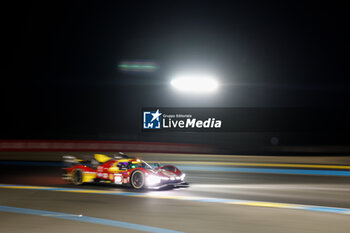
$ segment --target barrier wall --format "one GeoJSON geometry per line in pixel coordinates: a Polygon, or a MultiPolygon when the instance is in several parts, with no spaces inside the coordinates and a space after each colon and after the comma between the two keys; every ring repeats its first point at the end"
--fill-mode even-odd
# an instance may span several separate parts
{"type": "Polygon", "coordinates": [[[192,144],[163,143],[153,142],[142,142],[108,141],[73,140],[0,140],[0,151],[5,152],[15,151],[24,152],[28,151],[47,152],[69,151],[86,152],[94,152],[98,151],[105,152],[114,152],[118,151],[129,152],[140,152],[175,153],[210,153],[214,152],[214,148],[206,145],[192,144]]]}

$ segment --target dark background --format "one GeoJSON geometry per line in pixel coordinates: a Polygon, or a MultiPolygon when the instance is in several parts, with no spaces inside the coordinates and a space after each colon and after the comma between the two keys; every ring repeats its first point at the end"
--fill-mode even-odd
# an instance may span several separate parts
{"type": "Polygon", "coordinates": [[[324,134],[328,133],[332,134],[347,133],[350,129],[349,119],[350,117],[350,112],[343,108],[299,107],[263,107],[255,108],[251,107],[247,108],[234,108],[147,108],[143,108],[140,114],[142,118],[145,111],[150,112],[156,112],[158,109],[161,114],[160,123],[164,118],[166,126],[159,129],[144,129],[142,120],[140,120],[140,128],[145,133],[155,133],[158,131],[191,132],[223,132],[242,133],[246,132],[255,133],[270,133],[274,132],[295,133],[317,133],[324,134]],[[186,126],[187,119],[205,121],[215,122],[217,120],[221,120],[221,125],[217,128],[212,126],[204,127],[175,127],[169,123],[170,118],[172,122],[184,121],[186,126]],[[170,114],[174,116],[178,114],[191,115],[191,117],[168,117],[170,114]]]}
{"type": "MultiPolygon", "coordinates": [[[[303,133],[271,132],[267,129],[264,133],[245,132],[219,133],[182,133],[142,134],[139,116],[142,107],[253,107],[266,108],[270,107],[337,108],[348,112],[350,83],[348,77],[348,36],[348,13],[344,4],[340,2],[296,1],[265,2],[261,1],[38,1],[28,1],[4,4],[3,36],[7,41],[2,45],[6,51],[3,55],[5,62],[1,77],[1,122],[0,139],[78,139],[156,141],[212,144],[231,149],[243,145],[248,147],[271,146],[271,137],[278,137],[278,145],[296,146],[301,145],[350,145],[348,131],[334,131],[330,134],[328,130],[303,133]],[[179,94],[170,87],[169,82],[178,71],[215,72],[221,85],[218,92],[208,95],[179,94]],[[118,70],[118,64],[126,60],[152,61],[159,65],[159,71],[147,73],[123,72],[118,70]]],[[[327,130],[334,124],[333,118],[319,116],[327,130]]],[[[349,126],[349,120],[342,118],[340,125],[349,126]]],[[[291,121],[284,114],[283,122],[291,121]]]]}

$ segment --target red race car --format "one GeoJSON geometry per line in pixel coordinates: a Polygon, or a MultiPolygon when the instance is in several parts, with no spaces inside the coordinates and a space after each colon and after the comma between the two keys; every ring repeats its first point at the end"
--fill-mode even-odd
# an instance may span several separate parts
{"type": "Polygon", "coordinates": [[[124,185],[129,185],[135,189],[153,188],[154,189],[162,188],[167,186],[180,187],[186,187],[189,185],[184,182],[185,173],[181,172],[177,167],[170,165],[161,166],[156,163],[154,168],[144,161],[139,159],[129,157],[126,155],[121,153],[113,158],[102,154],[95,154],[93,159],[90,161],[85,161],[77,159],[73,156],[64,156],[64,161],[67,165],[67,167],[63,168],[63,179],[76,185],[79,185],[84,183],[103,182],[124,185]]]}

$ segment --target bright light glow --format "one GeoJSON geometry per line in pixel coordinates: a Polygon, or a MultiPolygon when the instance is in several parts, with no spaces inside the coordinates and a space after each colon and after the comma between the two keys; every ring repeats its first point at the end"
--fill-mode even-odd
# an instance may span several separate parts
{"type": "Polygon", "coordinates": [[[172,80],[171,83],[172,86],[181,91],[183,91],[195,93],[200,93],[211,92],[215,91],[218,87],[218,82],[213,78],[209,76],[203,75],[187,75],[189,76],[183,75],[185,76],[179,76],[172,80]]]}
{"type": "Polygon", "coordinates": [[[150,186],[154,185],[159,184],[161,180],[160,177],[152,175],[149,175],[147,178],[147,184],[150,186]]]}
{"type": "Polygon", "coordinates": [[[156,63],[152,62],[148,62],[132,61],[122,61],[118,66],[120,70],[130,72],[153,72],[157,70],[158,69],[158,65],[156,63]]]}
{"type": "Polygon", "coordinates": [[[186,175],[185,173],[182,173],[181,178],[181,180],[185,180],[184,179],[186,175]]]}

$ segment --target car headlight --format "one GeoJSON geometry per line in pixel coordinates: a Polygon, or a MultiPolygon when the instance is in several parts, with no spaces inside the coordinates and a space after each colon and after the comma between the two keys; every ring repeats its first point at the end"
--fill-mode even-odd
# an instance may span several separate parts
{"type": "Polygon", "coordinates": [[[182,181],[185,177],[187,175],[184,173],[182,173],[181,178],[182,181]]]}
{"type": "Polygon", "coordinates": [[[154,185],[159,184],[161,180],[158,176],[150,175],[147,177],[147,184],[150,185],[154,185]]]}

